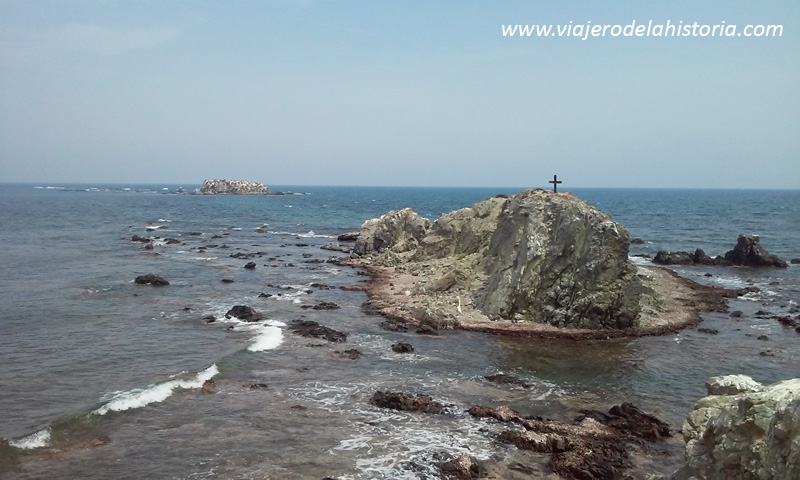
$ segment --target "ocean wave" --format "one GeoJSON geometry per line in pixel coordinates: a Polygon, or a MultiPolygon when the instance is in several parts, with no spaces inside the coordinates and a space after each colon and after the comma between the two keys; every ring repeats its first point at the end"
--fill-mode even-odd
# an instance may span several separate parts
{"type": "Polygon", "coordinates": [[[338,237],[336,235],[318,234],[312,230],[307,231],[309,232],[304,233],[284,231],[269,232],[272,234],[277,235],[292,236],[304,238],[329,238],[333,239],[338,237]]]}
{"type": "Polygon", "coordinates": [[[136,389],[115,394],[112,399],[102,406],[92,412],[99,415],[104,415],[111,411],[123,411],[136,408],[140,408],[152,403],[157,403],[163,401],[173,394],[176,388],[187,389],[201,388],[204,382],[212,378],[220,372],[214,363],[213,365],[198,373],[192,378],[171,380],[163,383],[152,385],[144,389],[136,389]]]}
{"type": "Polygon", "coordinates": [[[247,348],[248,351],[257,352],[275,349],[283,343],[283,333],[281,327],[285,327],[286,323],[276,320],[265,320],[257,322],[244,322],[234,317],[226,318],[223,312],[228,307],[220,307],[214,315],[216,321],[223,323],[234,324],[233,331],[244,331],[256,333],[251,343],[247,348]]]}
{"type": "Polygon", "coordinates": [[[19,439],[8,441],[10,446],[20,449],[32,449],[45,447],[50,444],[51,432],[51,428],[48,427],[37,432],[19,439]]]}

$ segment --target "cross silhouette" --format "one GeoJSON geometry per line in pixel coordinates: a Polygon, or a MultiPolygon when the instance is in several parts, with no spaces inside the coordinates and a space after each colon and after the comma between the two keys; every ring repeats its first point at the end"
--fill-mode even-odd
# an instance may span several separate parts
{"type": "Polygon", "coordinates": [[[562,181],[558,181],[557,179],[557,175],[554,175],[554,176],[553,180],[548,182],[549,183],[553,184],[553,191],[556,192],[557,192],[557,185],[563,183],[562,181]]]}

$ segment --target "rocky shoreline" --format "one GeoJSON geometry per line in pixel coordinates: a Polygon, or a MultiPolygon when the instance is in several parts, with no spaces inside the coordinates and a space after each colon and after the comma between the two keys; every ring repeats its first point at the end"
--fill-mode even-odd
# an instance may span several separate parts
{"type": "Polygon", "coordinates": [[[651,273],[657,290],[664,295],[665,303],[659,315],[650,318],[650,323],[635,329],[609,329],[603,330],[558,328],[547,324],[501,320],[491,320],[480,312],[462,305],[462,313],[456,312],[448,316],[439,316],[431,311],[431,306],[442,306],[442,301],[418,292],[418,286],[429,279],[416,275],[398,272],[395,268],[376,266],[358,259],[346,259],[339,264],[364,269],[371,273],[369,283],[350,286],[346,289],[364,291],[369,297],[363,308],[388,319],[395,328],[401,327],[407,329],[427,326],[435,330],[454,329],[531,338],[602,339],[670,334],[700,324],[702,320],[700,314],[706,312],[729,312],[726,300],[759,290],[755,287],[732,289],[706,286],[680,276],[672,270],[664,267],[642,267],[651,273]]]}

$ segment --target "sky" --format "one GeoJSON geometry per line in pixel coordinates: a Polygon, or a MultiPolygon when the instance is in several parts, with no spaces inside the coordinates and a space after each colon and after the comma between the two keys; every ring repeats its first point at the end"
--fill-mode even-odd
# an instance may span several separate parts
{"type": "Polygon", "coordinates": [[[187,1],[75,1],[0,0],[0,182],[151,183],[201,183],[206,177],[252,180],[274,185],[545,186],[555,173],[568,187],[719,188],[800,188],[800,1],[670,1],[383,1],[379,0],[187,1]],[[503,37],[502,25],[645,24],[649,22],[719,25],[783,25],[781,37],[503,37]]]}

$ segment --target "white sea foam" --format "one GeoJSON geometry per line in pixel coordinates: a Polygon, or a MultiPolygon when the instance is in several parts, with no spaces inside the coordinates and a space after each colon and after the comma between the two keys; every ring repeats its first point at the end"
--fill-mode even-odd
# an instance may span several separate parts
{"type": "Polygon", "coordinates": [[[274,235],[292,236],[304,238],[338,238],[335,235],[319,234],[316,233],[312,230],[305,233],[282,231],[270,232],[274,235]]]}
{"type": "Polygon", "coordinates": [[[19,439],[8,441],[10,446],[20,449],[34,449],[49,446],[51,435],[51,430],[49,427],[35,433],[19,439]]]}
{"type": "Polygon", "coordinates": [[[275,349],[283,342],[283,334],[281,328],[275,326],[261,325],[259,330],[260,330],[250,346],[248,347],[248,351],[256,352],[275,349]]]}
{"type": "Polygon", "coordinates": [[[204,382],[212,378],[220,372],[214,363],[213,365],[198,373],[193,378],[185,379],[177,379],[158,384],[152,385],[144,389],[136,389],[116,394],[111,400],[93,412],[99,415],[104,415],[110,411],[121,411],[143,407],[151,403],[155,403],[163,401],[173,394],[174,390],[178,388],[186,389],[201,388],[204,382]]]}

